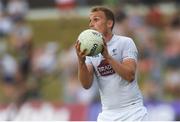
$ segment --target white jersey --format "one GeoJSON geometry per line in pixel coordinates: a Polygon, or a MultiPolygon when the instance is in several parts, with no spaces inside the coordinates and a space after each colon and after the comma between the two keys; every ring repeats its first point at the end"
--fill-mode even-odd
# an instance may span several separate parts
{"type": "MultiPolygon", "coordinates": [[[[95,74],[99,88],[101,99],[102,104],[102,108],[103,110],[107,110],[120,109],[120,110],[124,109],[128,109],[129,107],[136,106],[142,106],[143,104],[142,96],[140,91],[138,87],[136,79],[133,82],[129,83],[114,71],[112,67],[106,62],[101,54],[92,57],[88,56],[86,58],[86,64],[92,64],[94,68],[95,74]]],[[[124,61],[123,60],[131,58],[137,61],[137,56],[138,52],[136,47],[132,39],[127,37],[115,35],[113,35],[112,39],[107,43],[107,47],[110,55],[116,60],[120,62],[124,61]]]]}

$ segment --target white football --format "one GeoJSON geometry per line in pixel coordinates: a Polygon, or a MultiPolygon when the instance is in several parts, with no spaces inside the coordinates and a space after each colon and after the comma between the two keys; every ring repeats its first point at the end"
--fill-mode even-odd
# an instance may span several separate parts
{"type": "Polygon", "coordinates": [[[86,55],[89,56],[94,56],[102,52],[103,46],[103,37],[101,33],[95,30],[89,29],[83,31],[79,34],[78,39],[81,44],[80,47],[81,52],[82,50],[83,52],[86,48],[86,55]]]}

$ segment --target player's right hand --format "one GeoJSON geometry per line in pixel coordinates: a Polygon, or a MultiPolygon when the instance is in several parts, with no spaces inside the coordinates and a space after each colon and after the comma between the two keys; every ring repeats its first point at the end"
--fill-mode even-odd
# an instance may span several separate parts
{"type": "Polygon", "coordinates": [[[86,50],[87,49],[83,50],[83,52],[81,52],[80,47],[81,43],[78,41],[76,41],[75,46],[77,57],[78,55],[78,60],[82,63],[86,62],[85,61],[86,53],[85,54],[86,50]]]}

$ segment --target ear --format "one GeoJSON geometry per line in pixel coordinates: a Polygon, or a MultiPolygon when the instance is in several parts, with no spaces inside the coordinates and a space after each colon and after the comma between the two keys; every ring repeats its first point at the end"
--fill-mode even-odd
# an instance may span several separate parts
{"type": "Polygon", "coordinates": [[[107,21],[107,25],[110,29],[113,25],[113,21],[112,20],[109,20],[107,21]]]}

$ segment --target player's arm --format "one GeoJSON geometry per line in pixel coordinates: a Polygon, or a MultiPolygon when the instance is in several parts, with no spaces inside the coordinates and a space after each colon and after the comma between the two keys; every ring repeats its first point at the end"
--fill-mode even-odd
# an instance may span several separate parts
{"type": "Polygon", "coordinates": [[[87,67],[85,63],[81,64],[79,61],[79,63],[78,70],[79,68],[78,72],[78,76],[80,81],[82,85],[85,89],[89,89],[91,87],[93,80],[93,69],[91,65],[87,65],[87,67]]]}
{"type": "MultiPolygon", "coordinates": [[[[111,56],[109,54],[107,48],[107,46],[104,40],[104,46],[103,53],[102,53],[104,57],[112,67],[116,73],[120,75],[121,77],[129,82],[131,82],[135,79],[136,65],[136,61],[133,59],[129,58],[125,59],[121,62],[116,60],[111,56]]],[[[131,47],[135,48],[135,45],[131,44],[134,45],[131,47]]]]}
{"type": "Polygon", "coordinates": [[[118,73],[121,77],[130,82],[131,82],[133,81],[135,77],[136,67],[136,62],[132,59],[127,59],[122,62],[120,62],[114,59],[110,56],[107,58],[106,58],[108,62],[112,67],[116,73],[118,73]]]}
{"type": "Polygon", "coordinates": [[[85,89],[89,89],[91,87],[93,80],[93,66],[89,64],[90,65],[86,65],[85,60],[85,55],[86,57],[85,53],[85,49],[82,53],[80,50],[80,43],[77,41],[75,45],[76,51],[78,58],[78,77],[82,85],[85,89]]]}

